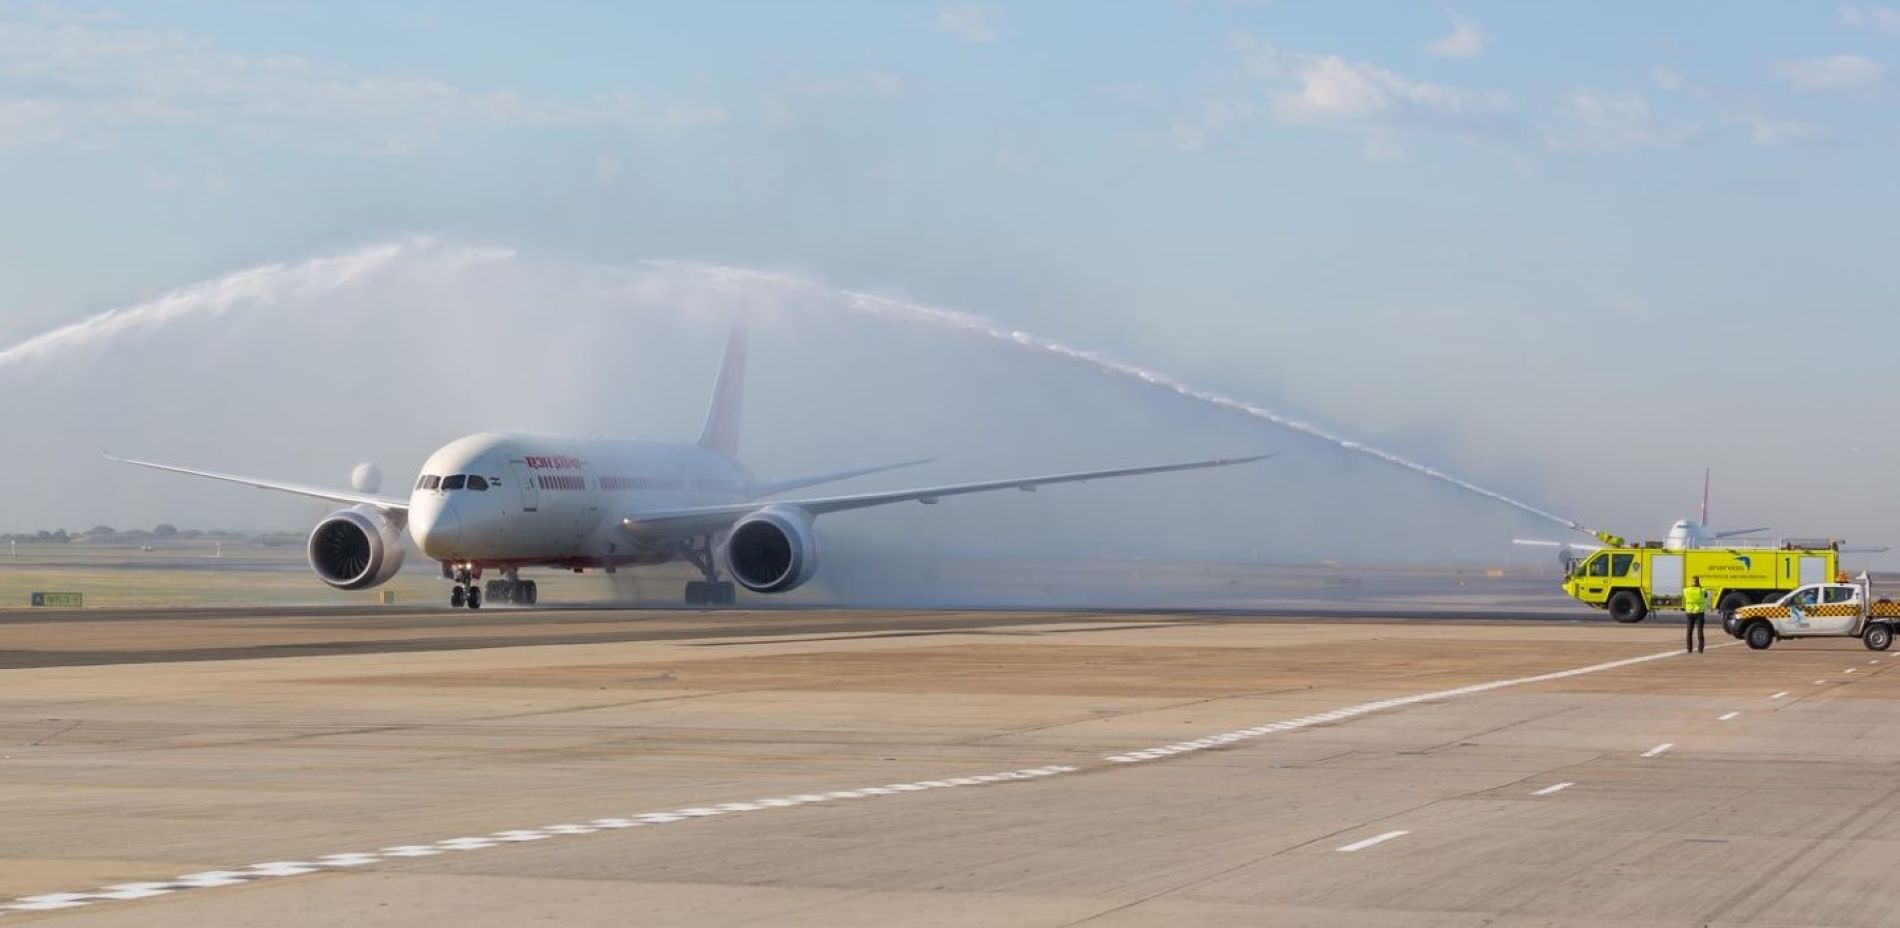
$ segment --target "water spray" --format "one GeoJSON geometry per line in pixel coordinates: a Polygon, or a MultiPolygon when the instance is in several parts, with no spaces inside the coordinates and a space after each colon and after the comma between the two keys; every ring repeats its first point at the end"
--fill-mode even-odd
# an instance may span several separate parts
{"type": "Polygon", "coordinates": [[[1252,403],[1191,385],[1167,374],[1071,346],[1024,331],[1005,329],[979,316],[852,290],[834,290],[795,275],[689,262],[651,261],[646,265],[729,282],[753,282],[840,299],[850,308],[861,313],[935,325],[1055,357],[1101,372],[1129,379],[1333,444],[1350,453],[1364,455],[1505,505],[1572,530],[1603,537],[1575,521],[1408,458],[1341,436],[1315,425],[1252,403]]]}

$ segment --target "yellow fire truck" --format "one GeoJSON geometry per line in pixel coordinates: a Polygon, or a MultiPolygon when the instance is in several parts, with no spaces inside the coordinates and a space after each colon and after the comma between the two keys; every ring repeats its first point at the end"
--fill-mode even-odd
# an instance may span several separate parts
{"type": "Polygon", "coordinates": [[[1680,609],[1686,580],[1700,577],[1702,587],[1709,590],[1718,612],[1726,615],[1739,608],[1773,600],[1794,589],[1835,579],[1838,568],[1838,546],[1829,541],[1790,541],[1775,545],[1670,549],[1660,542],[1610,546],[1569,562],[1563,587],[1567,594],[1593,608],[1604,609],[1618,622],[1634,623],[1661,609],[1680,609]]]}

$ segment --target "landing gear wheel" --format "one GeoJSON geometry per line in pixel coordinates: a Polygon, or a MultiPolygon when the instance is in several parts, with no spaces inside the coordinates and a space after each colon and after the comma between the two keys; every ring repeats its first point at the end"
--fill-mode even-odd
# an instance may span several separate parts
{"type": "Polygon", "coordinates": [[[464,587],[457,585],[452,591],[450,599],[451,608],[461,608],[465,605],[467,592],[468,592],[464,587]]]}
{"type": "Polygon", "coordinates": [[[710,594],[707,588],[708,584],[703,581],[689,581],[686,585],[684,595],[686,605],[693,606],[710,604],[710,594]]]}
{"type": "Polygon", "coordinates": [[[505,598],[501,592],[501,588],[505,581],[495,580],[490,580],[484,586],[483,591],[485,597],[491,600],[505,598]]]}
{"type": "Polygon", "coordinates": [[[1746,628],[1744,632],[1744,639],[1749,648],[1756,650],[1765,650],[1773,644],[1775,637],[1773,629],[1767,622],[1757,621],[1746,628]]]}
{"type": "Polygon", "coordinates": [[[466,604],[469,609],[474,610],[481,608],[482,596],[481,592],[478,588],[470,587],[467,593],[466,604]]]}
{"type": "Polygon", "coordinates": [[[1639,594],[1631,590],[1621,590],[1610,597],[1607,607],[1611,618],[1620,623],[1640,623],[1648,614],[1647,608],[1639,594]]]}
{"type": "Polygon", "coordinates": [[[1874,651],[1887,651],[1893,641],[1893,632],[1890,626],[1882,624],[1868,626],[1862,636],[1862,640],[1865,647],[1874,651]]]}
{"type": "Polygon", "coordinates": [[[718,582],[713,584],[715,602],[720,605],[730,606],[736,604],[736,589],[734,584],[730,582],[718,582]]]}
{"type": "Polygon", "coordinates": [[[533,581],[525,581],[521,583],[522,597],[521,602],[525,605],[535,605],[538,601],[538,589],[537,584],[533,581]]]}

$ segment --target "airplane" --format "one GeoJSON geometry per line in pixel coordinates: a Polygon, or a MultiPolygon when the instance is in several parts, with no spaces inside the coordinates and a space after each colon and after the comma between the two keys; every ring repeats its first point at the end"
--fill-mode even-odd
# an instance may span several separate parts
{"type": "MultiPolygon", "coordinates": [[[[1770,530],[1766,527],[1719,531],[1708,526],[1710,479],[1710,470],[1706,468],[1700,513],[1698,519],[1681,519],[1674,522],[1664,536],[1663,549],[1673,551],[1709,547],[1722,540],[1751,535],[1770,530]]],[[[1584,542],[1513,538],[1513,543],[1519,545],[1557,548],[1559,563],[1566,565],[1580,557],[1602,549],[1604,545],[1584,542]]]]}
{"type": "MultiPolygon", "coordinates": [[[[1699,519],[1679,519],[1671,525],[1662,542],[1663,550],[1677,551],[1718,546],[1724,540],[1752,535],[1771,530],[1767,527],[1732,530],[1715,530],[1708,526],[1710,489],[1710,470],[1706,468],[1699,519]]],[[[1513,538],[1513,544],[1556,548],[1560,565],[1567,567],[1575,560],[1601,549],[1606,545],[1584,542],[1513,538]]],[[[1886,546],[1845,545],[1829,540],[1842,553],[1880,553],[1888,550],[1886,546]]],[[[1620,544],[1622,540],[1599,534],[1600,539],[1620,544]]]]}
{"type": "Polygon", "coordinates": [[[691,606],[734,604],[734,584],[721,578],[721,562],[736,584],[758,594],[786,593],[811,579],[819,564],[814,521],[824,514],[909,502],[933,505],[945,497],[1010,489],[1031,492],[1044,485],[1233,466],[1272,458],[1273,454],[1065,473],[847,495],[784,496],[802,490],[921,463],[910,461],[770,482],[758,481],[737,458],[747,341],[741,325],[728,340],[702,433],[695,444],[491,433],[458,437],[430,455],[406,498],[383,495],[353,476],[354,490],[335,489],[107,455],[116,462],[340,503],[347,507],[321,519],[309,536],[306,555],[319,580],[338,590],[366,590],[391,580],[403,564],[405,527],[424,556],[439,563],[442,577],[453,582],[450,607],[479,609],[484,598],[527,606],[538,602],[538,584],[518,576],[523,568],[606,571],[684,561],[699,569],[703,579],[685,584],[684,601],[691,606]],[[489,571],[499,576],[476,586],[489,571]]]}

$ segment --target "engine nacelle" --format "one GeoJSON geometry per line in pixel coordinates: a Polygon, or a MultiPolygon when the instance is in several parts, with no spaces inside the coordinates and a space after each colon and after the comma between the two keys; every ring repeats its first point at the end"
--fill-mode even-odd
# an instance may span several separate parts
{"type": "Polygon", "coordinates": [[[735,523],[729,534],[724,549],[729,570],[736,582],[755,593],[775,593],[788,591],[805,583],[815,573],[817,562],[812,516],[800,508],[788,506],[769,506],[735,523]]]}
{"type": "Polygon", "coordinates": [[[356,506],[329,515],[313,529],[307,544],[308,559],[316,575],[328,585],[341,590],[359,590],[378,586],[393,578],[402,566],[405,554],[401,539],[402,526],[371,506],[356,506]]]}

